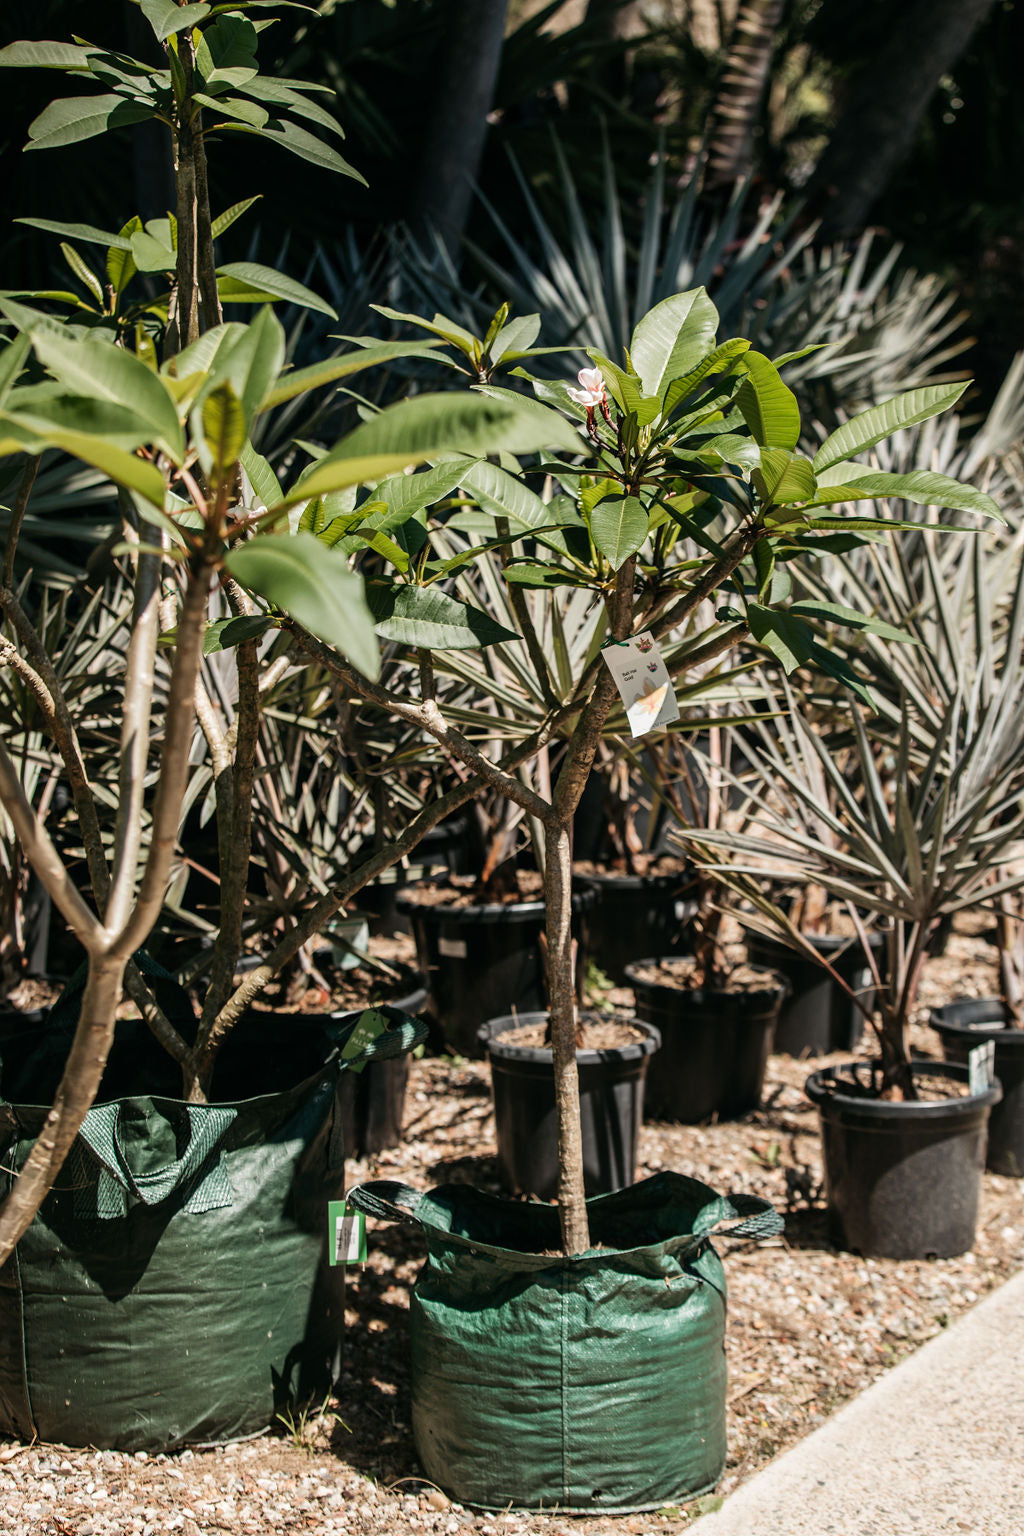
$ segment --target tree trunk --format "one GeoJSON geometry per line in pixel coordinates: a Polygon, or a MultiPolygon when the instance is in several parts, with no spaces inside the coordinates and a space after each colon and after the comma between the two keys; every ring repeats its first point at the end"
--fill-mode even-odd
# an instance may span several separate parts
{"type": "Polygon", "coordinates": [[[452,6],[444,56],[446,65],[435,92],[436,106],[427,125],[414,202],[417,218],[437,227],[454,258],[467,220],[475,178],[479,170],[502,50],[507,0],[457,0],[452,6]]]}
{"type": "Polygon", "coordinates": [[[755,140],[774,49],[775,35],[782,16],[785,0],[745,0],[738,12],[722,74],[711,111],[706,159],[705,186],[710,189],[733,184],[750,173],[754,167],[755,140]]]}
{"type": "Polygon", "coordinates": [[[951,69],[990,10],[993,0],[914,0],[909,6],[892,8],[892,22],[875,56],[853,78],[839,120],[814,174],[810,195],[824,204],[822,234],[827,240],[851,235],[862,229],[876,200],[911,147],[921,117],[942,76],[951,69]]]}

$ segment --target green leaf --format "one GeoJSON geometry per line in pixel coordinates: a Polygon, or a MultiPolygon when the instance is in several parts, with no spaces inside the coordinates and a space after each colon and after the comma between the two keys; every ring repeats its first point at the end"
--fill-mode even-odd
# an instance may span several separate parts
{"type": "MultiPolygon", "coordinates": [[[[23,217],[12,221],[21,224],[64,237],[126,251],[130,250],[130,240],[123,234],[117,235],[87,224],[67,224],[48,220],[23,217]]],[[[141,228],[141,222],[136,219],[132,221],[135,227],[141,228]]]]}
{"type": "Polygon", "coordinates": [[[747,619],[752,637],[775,655],[788,675],[811,659],[814,648],[814,635],[809,626],[798,618],[794,618],[791,611],[779,611],[752,602],[747,609],[747,619]]]}
{"type": "Polygon", "coordinates": [[[139,230],[130,236],[130,246],[133,259],[139,270],[143,272],[174,272],[176,264],[176,254],[172,246],[157,238],[146,230],[139,230]]]}
{"type": "Polygon", "coordinates": [[[20,376],[31,351],[31,340],[30,335],[20,332],[9,340],[5,340],[0,348],[0,408],[5,405],[15,384],[20,376]]]}
{"type": "Polygon", "coordinates": [[[335,357],[328,358],[304,368],[283,374],[264,402],[264,409],[269,409],[308,391],[394,359],[411,357],[430,358],[437,342],[412,343],[395,342],[377,344],[335,357]]]}
{"type": "Polygon", "coordinates": [[[239,132],[256,134],[262,139],[270,140],[300,157],[321,168],[350,177],[366,186],[365,178],[334,150],[313,135],[290,122],[272,119],[267,125],[259,129],[240,124],[228,124],[219,125],[239,132]]]}
{"type": "Polygon", "coordinates": [[[508,356],[520,357],[526,354],[533,345],[540,331],[541,323],[539,314],[532,314],[514,319],[503,325],[498,332],[488,350],[493,363],[497,363],[508,356]]]}
{"type": "Polygon", "coordinates": [[[219,15],[213,25],[205,29],[196,49],[196,62],[198,70],[207,82],[213,80],[240,83],[236,77],[239,71],[250,76],[256,72],[257,30],[253,23],[243,15],[234,12],[219,15]]]}
{"type": "Polygon", "coordinates": [[[229,382],[241,403],[247,430],[250,422],[278,376],[285,355],[286,343],[283,327],[270,308],[264,308],[250,324],[232,330],[218,349],[209,370],[212,383],[229,382]]]}
{"type": "Polygon", "coordinates": [[[265,534],[234,548],[225,559],[226,567],[241,583],[290,615],[317,637],[338,648],[358,670],[371,679],[379,677],[380,663],[371,615],[367,608],[361,579],[350,570],[346,558],[327,549],[309,533],[300,533],[290,536],[265,534]]]}
{"type": "MultiPolygon", "coordinates": [[[[157,508],[163,508],[165,489],[163,476],[155,466],[99,438],[69,430],[54,427],[47,429],[42,439],[47,445],[61,450],[100,470],[117,484],[136,491],[157,508]]],[[[0,413],[0,418],[17,428],[17,420],[8,414],[0,413]]]]}
{"type": "Polygon", "coordinates": [[[338,314],[329,304],[303,285],[268,267],[253,262],[236,262],[217,267],[218,293],[223,303],[264,303],[276,300],[292,303],[336,319],[338,314]]]}
{"type": "Polygon", "coordinates": [[[250,443],[243,447],[239,460],[257,497],[264,507],[274,506],[281,500],[281,487],[268,460],[257,453],[250,443]]]}
{"type": "MultiPolygon", "coordinates": [[[[865,474],[858,473],[848,484],[819,486],[813,500],[813,505],[824,505],[886,497],[897,498],[919,504],[980,513],[1001,523],[1006,522],[997,504],[985,493],[945,475],[928,471],[919,471],[903,474],[892,474],[868,470],[865,474]]],[[[858,471],[861,466],[844,466],[858,471]]]]}
{"type": "Polygon", "coordinates": [[[138,216],[134,216],[124,227],[113,243],[107,244],[105,265],[107,278],[115,293],[115,297],[119,297],[138,270],[131,252],[130,235],[142,231],[142,224],[138,216]]]}
{"type": "Polygon", "coordinates": [[[384,317],[396,322],[410,324],[429,331],[451,344],[456,346],[468,356],[472,356],[478,344],[478,340],[469,332],[446,317],[436,313],[430,322],[420,316],[392,309],[386,306],[373,304],[369,307],[384,317]]]}
{"type": "Polygon", "coordinates": [[[254,205],[260,200],[262,195],[260,194],[241,201],[232,205],[212,221],[211,230],[212,236],[216,240],[254,205]]]}
{"type": "Polygon", "coordinates": [[[794,455],[783,449],[762,449],[760,455],[760,468],[753,471],[752,480],[763,505],[785,505],[795,502],[806,502],[813,496],[816,483],[810,461],[804,457],[794,455]]]}
{"type": "Polygon", "coordinates": [[[685,375],[672,381],[666,393],[664,408],[665,416],[670,415],[678,404],[689,396],[707,378],[730,369],[737,358],[749,350],[750,342],[741,338],[733,338],[721,344],[685,375]]]}
{"type": "MultiPolygon", "coordinates": [[[[644,394],[639,376],[623,370],[597,350],[589,349],[587,354],[598,367],[613,398],[623,412],[635,414],[639,425],[648,425],[661,414],[661,402],[658,396],[644,394]]],[[[582,414],[583,408],[577,405],[576,409],[582,414]]]]}
{"type": "Polygon", "coordinates": [[[522,531],[550,526],[552,519],[550,509],[539,496],[526,485],[523,480],[490,463],[480,461],[474,465],[467,463],[459,483],[478,503],[482,509],[494,515],[507,517],[513,531],[522,531]]]}
{"type": "Polygon", "coordinates": [[[718,313],[703,287],[669,297],[656,305],[639,321],[633,333],[630,349],[631,362],[641,378],[644,395],[656,395],[664,402],[671,382],[689,373],[714,347],[719,318],[718,313]]]}
{"type": "Polygon", "coordinates": [[[140,8],[150,24],[158,41],[163,42],[176,33],[193,27],[210,15],[210,4],[198,3],[180,6],[173,0],[139,0],[140,8]]]}
{"type": "Polygon", "coordinates": [[[149,440],[164,449],[175,463],[181,464],[184,453],[184,436],[175,405],[161,378],[128,352],[107,342],[98,340],[70,341],[46,331],[33,332],[33,344],[41,362],[65,386],[76,393],[110,401],[132,411],[150,426],[149,440]]]}
{"type": "Polygon", "coordinates": [[[266,109],[255,103],[239,97],[215,97],[203,92],[195,91],[192,99],[196,104],[225,115],[233,120],[248,124],[258,129],[263,127],[269,120],[269,115],[266,109]]]}
{"type": "Polygon", "coordinates": [[[91,47],[46,40],[30,41],[15,41],[0,51],[0,67],[54,68],[64,71],[86,71],[97,50],[91,47]]]}
{"type": "Polygon", "coordinates": [[[89,291],[102,307],[104,298],[104,291],[101,283],[88,265],[75,249],[65,242],[61,242],[61,250],[70,269],[74,275],[89,291]]]}
{"type": "Polygon", "coordinates": [[[451,495],[454,490],[464,482],[464,477],[475,468],[475,460],[459,459],[417,474],[394,476],[376,486],[375,496],[381,498],[392,512],[411,517],[451,495]]]}
{"type": "Polygon", "coordinates": [[[201,418],[206,448],[210,457],[212,478],[218,483],[223,483],[233,471],[246,440],[246,419],[242,405],[230,383],[225,381],[207,395],[201,407],[201,418]]]}
{"type": "Polygon", "coordinates": [[[813,465],[816,473],[832,467],[873,446],[902,428],[920,423],[946,410],[958,401],[968,386],[967,382],[948,386],[928,386],[905,392],[850,419],[825,439],[814,458],[813,465]]]}
{"type": "Polygon", "coordinates": [[[502,574],[507,582],[534,588],[550,589],[566,586],[582,586],[588,584],[586,579],[562,567],[528,562],[511,562],[504,567],[502,574]]]}
{"type": "Polygon", "coordinates": [[[274,620],[266,615],[241,615],[216,620],[207,624],[202,641],[202,651],[205,656],[232,648],[246,641],[259,638],[273,627],[274,620]]]}
{"type": "Polygon", "coordinates": [[[740,365],[747,374],[736,393],[736,403],[756,442],[762,446],[794,449],[800,434],[800,414],[796,398],[767,357],[752,349],[744,356],[740,365]]]}
{"type": "Polygon", "coordinates": [[[596,546],[616,571],[640,548],[647,536],[649,519],[647,510],[637,497],[630,496],[608,497],[595,507],[590,516],[591,535],[596,546]]]}
{"type": "Polygon", "coordinates": [[[469,606],[432,587],[405,586],[394,589],[370,586],[367,593],[370,608],[376,620],[376,632],[382,638],[405,645],[432,650],[455,650],[476,649],[519,638],[514,632],[505,628],[483,611],[469,606]]]}
{"type": "Polygon", "coordinates": [[[544,409],[542,417],[513,403],[478,394],[454,394],[422,395],[398,402],[355,429],[337,447],[303,475],[291,494],[294,500],[332,490],[435,457],[442,453],[460,452],[476,457],[497,452],[527,453],[549,445],[576,447],[578,441],[572,427],[553,411],[544,409]],[[358,461],[381,463],[380,470],[365,469],[353,478],[336,478],[358,461]]]}
{"type": "Polygon", "coordinates": [[[902,630],[880,619],[839,604],[812,600],[800,600],[792,605],[789,611],[793,614],[815,620],[834,623],[878,635],[895,643],[918,644],[916,639],[902,630]]]}
{"type": "Polygon", "coordinates": [[[58,99],[51,103],[30,125],[28,150],[61,147],[99,135],[111,129],[148,120],[154,115],[154,107],[126,101],[121,95],[110,94],[58,99]]]}

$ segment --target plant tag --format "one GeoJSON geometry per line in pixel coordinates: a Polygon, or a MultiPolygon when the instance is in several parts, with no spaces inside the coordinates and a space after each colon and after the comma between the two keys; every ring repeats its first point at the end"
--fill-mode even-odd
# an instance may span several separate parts
{"type": "Polygon", "coordinates": [[[366,1264],[367,1252],[365,1214],[358,1211],[349,1211],[345,1201],[333,1201],[328,1203],[328,1249],[330,1266],[366,1264]]]}
{"type": "Polygon", "coordinates": [[[352,1060],[364,1053],[378,1036],[388,1028],[388,1019],[376,1009],[368,1009],[363,1012],[354,1029],[341,1051],[341,1059],[350,1063],[350,1070],[360,1073],[366,1064],[366,1060],[352,1060]]]}
{"type": "Polygon", "coordinates": [[[468,953],[466,941],[461,939],[450,939],[440,936],[438,940],[438,950],[441,955],[451,958],[466,958],[468,953]]]}
{"type": "Polygon", "coordinates": [[[601,654],[611,673],[625,708],[631,731],[634,738],[658,729],[679,718],[679,708],[670,677],[659,649],[650,632],[645,631],[622,642],[612,642],[604,647],[601,654]]]}
{"type": "Polygon", "coordinates": [[[968,1054],[969,1082],[969,1090],[971,1094],[981,1093],[990,1087],[994,1080],[994,1061],[995,1043],[991,1039],[972,1048],[968,1054]]]}

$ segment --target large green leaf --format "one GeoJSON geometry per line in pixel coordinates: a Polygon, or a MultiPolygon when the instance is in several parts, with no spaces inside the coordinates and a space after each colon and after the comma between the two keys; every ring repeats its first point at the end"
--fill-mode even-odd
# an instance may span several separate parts
{"type": "Polygon", "coordinates": [[[337,313],[329,304],[303,285],[271,268],[252,262],[235,262],[217,267],[218,293],[224,303],[264,303],[274,300],[284,301],[338,319],[337,313]]]}
{"type": "Polygon", "coordinates": [[[260,129],[237,123],[226,123],[217,125],[243,133],[257,134],[260,138],[270,140],[300,157],[324,169],[353,178],[365,185],[365,178],[338,153],[319,139],[290,122],[273,119],[260,129]]]}
{"type": "Polygon", "coordinates": [[[130,102],[116,94],[59,99],[51,103],[30,125],[28,149],[32,150],[65,146],[96,136],[114,128],[139,123],[153,117],[154,107],[130,102]]]}
{"type": "Polygon", "coordinates": [[[761,449],[760,466],[752,471],[752,480],[763,504],[782,505],[810,500],[815,490],[815,477],[809,460],[783,449],[761,449]]]}
{"type": "Polygon", "coordinates": [[[374,495],[384,501],[392,512],[404,518],[410,518],[447,497],[459,486],[463,484],[465,475],[475,469],[474,460],[460,459],[444,463],[421,473],[391,477],[377,486],[374,495]]]}
{"type": "Polygon", "coordinates": [[[0,411],[0,437],[6,441],[12,434],[16,440],[15,446],[2,450],[9,453],[24,448],[37,453],[43,445],[56,448],[98,469],[117,484],[136,491],[155,507],[162,509],[165,495],[164,478],[156,466],[98,437],[52,426],[39,434],[27,429],[11,414],[0,411]]]}
{"type": "Polygon", "coordinates": [[[398,358],[430,358],[436,342],[395,342],[375,344],[340,356],[328,358],[304,368],[284,374],[265,399],[263,409],[269,409],[310,390],[354,374],[364,369],[398,358]]]}
{"type": "Polygon", "coordinates": [[[706,379],[717,373],[729,371],[737,358],[750,350],[750,342],[741,338],[733,338],[723,343],[706,356],[684,376],[674,379],[666,392],[664,408],[666,416],[671,414],[677,405],[693,392],[706,379]]]}
{"type": "Polygon", "coordinates": [[[663,402],[672,381],[690,373],[714,347],[719,316],[704,287],[671,296],[655,305],[638,323],[633,333],[630,349],[631,360],[642,381],[644,395],[658,395],[663,402]]]}
{"type": "Polygon", "coordinates": [[[800,432],[800,414],[795,395],[782,380],[776,368],[764,354],[751,350],[744,355],[738,365],[747,373],[736,393],[736,403],[756,442],[762,446],[792,449],[796,447],[800,432]]]}
{"type": "MultiPolygon", "coordinates": [[[[989,496],[973,487],[936,472],[920,471],[903,474],[892,474],[870,470],[863,466],[867,472],[849,476],[849,483],[819,484],[813,500],[814,505],[825,505],[878,498],[896,498],[953,510],[974,511],[1004,523],[1004,518],[998,506],[989,496]]],[[[836,472],[855,469],[860,470],[862,466],[839,465],[836,472]]]]}
{"type": "Polygon", "coordinates": [[[656,395],[645,395],[638,375],[629,373],[619,367],[597,350],[588,349],[588,355],[597,366],[604,379],[606,387],[623,412],[636,414],[638,425],[648,425],[661,414],[661,399],[656,395]]]}
{"type": "Polygon", "coordinates": [[[793,603],[789,611],[797,616],[866,631],[896,643],[918,644],[914,637],[881,619],[840,604],[805,599],[793,603]]]}
{"type": "Polygon", "coordinates": [[[751,602],[746,610],[751,636],[775,655],[788,675],[811,659],[814,651],[814,635],[808,624],[784,610],[777,610],[751,602]]]}
{"type": "MultiPolygon", "coordinates": [[[[579,440],[570,424],[552,410],[525,410],[512,401],[491,399],[480,393],[423,395],[396,403],[358,427],[302,477],[296,489],[300,494],[316,495],[357,481],[336,478],[338,468],[357,460],[382,461],[381,475],[454,451],[474,456],[503,452],[526,453],[548,446],[577,448],[579,440]]],[[[370,478],[365,472],[358,479],[370,478]]]]}
{"type": "Polygon", "coordinates": [[[22,217],[12,221],[21,224],[63,237],[101,245],[109,249],[114,248],[126,251],[130,250],[130,239],[124,235],[108,232],[87,224],[67,224],[50,220],[22,217]]]}
{"type": "Polygon", "coordinates": [[[370,608],[376,620],[376,633],[383,638],[413,647],[434,650],[456,650],[475,649],[520,638],[481,610],[470,607],[434,587],[405,586],[393,588],[371,587],[367,593],[370,608]]]}
{"type": "Polygon", "coordinates": [[[184,453],[184,436],[175,405],[161,378],[131,354],[108,342],[96,340],[70,341],[50,332],[40,330],[33,333],[33,344],[42,364],[63,384],[75,393],[107,400],[131,410],[151,426],[150,440],[164,449],[176,464],[181,464],[184,453]]]}
{"type": "Polygon", "coordinates": [[[648,512],[639,499],[633,496],[616,496],[607,498],[594,507],[590,515],[591,534],[595,545],[609,562],[613,570],[617,571],[631,555],[640,548],[647,536],[649,521],[648,512]]]}
{"type": "Polygon", "coordinates": [[[472,495],[482,509],[495,515],[508,518],[512,531],[521,531],[549,527],[553,520],[550,509],[540,497],[521,480],[495,465],[482,461],[474,465],[467,465],[459,483],[472,495]]]}
{"type": "Polygon", "coordinates": [[[281,499],[281,487],[268,460],[256,452],[251,444],[246,444],[240,455],[240,462],[253,488],[255,494],[264,507],[275,506],[281,499]]]}
{"type": "Polygon", "coordinates": [[[88,71],[90,59],[97,53],[94,48],[47,40],[15,41],[0,51],[0,67],[56,68],[65,71],[88,71]]]}
{"type": "Polygon", "coordinates": [[[222,483],[233,471],[246,441],[246,418],[242,405],[230,383],[225,380],[206,396],[201,409],[201,419],[205,445],[210,463],[208,471],[215,482],[222,483]]]}
{"type": "Polygon", "coordinates": [[[344,138],[344,131],[338,121],[323,107],[306,99],[298,90],[294,89],[286,82],[270,77],[258,75],[238,87],[243,94],[256,100],[288,107],[292,113],[316,124],[327,131],[344,138]]]}
{"type": "Polygon", "coordinates": [[[212,360],[209,369],[211,382],[229,382],[240,401],[244,412],[246,429],[279,374],[285,356],[286,342],[283,327],[269,308],[264,308],[252,322],[227,336],[212,360]]]}
{"type": "Polygon", "coordinates": [[[211,7],[206,3],[197,3],[179,6],[176,0],[139,0],[140,8],[152,27],[157,38],[161,43],[176,33],[194,26],[210,15],[211,7]]]}
{"type": "Polygon", "coordinates": [[[338,648],[363,675],[375,680],[380,670],[379,652],[361,579],[349,569],[346,558],[331,551],[309,533],[299,533],[292,536],[264,534],[234,548],[226,558],[225,565],[241,584],[289,614],[317,637],[338,648]]]}
{"type": "Polygon", "coordinates": [[[926,386],[903,393],[850,419],[825,439],[814,458],[813,465],[817,474],[873,446],[902,428],[920,423],[951,407],[962,396],[968,385],[964,383],[944,386],[926,386]]]}

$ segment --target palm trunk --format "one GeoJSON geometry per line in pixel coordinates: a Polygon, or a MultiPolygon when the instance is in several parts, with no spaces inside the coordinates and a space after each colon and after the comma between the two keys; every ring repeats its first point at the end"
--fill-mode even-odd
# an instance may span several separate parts
{"type": "Polygon", "coordinates": [[[738,13],[722,75],[711,112],[711,123],[706,153],[705,185],[709,189],[731,185],[754,170],[756,135],[774,49],[775,35],[782,17],[785,0],[744,0],[738,13]]]}

